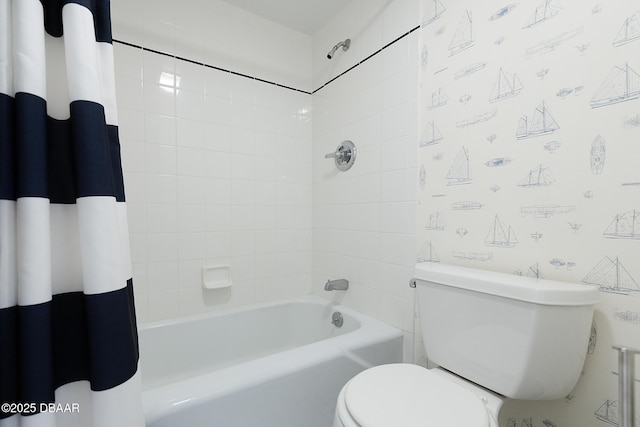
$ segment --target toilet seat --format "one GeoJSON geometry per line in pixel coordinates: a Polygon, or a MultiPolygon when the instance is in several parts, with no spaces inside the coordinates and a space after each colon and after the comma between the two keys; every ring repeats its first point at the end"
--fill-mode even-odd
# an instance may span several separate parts
{"type": "Polygon", "coordinates": [[[459,385],[420,366],[409,364],[389,364],[367,369],[356,376],[344,387],[344,404],[349,417],[360,427],[387,427],[392,426],[415,427],[489,427],[489,417],[485,403],[479,396],[459,385]]]}

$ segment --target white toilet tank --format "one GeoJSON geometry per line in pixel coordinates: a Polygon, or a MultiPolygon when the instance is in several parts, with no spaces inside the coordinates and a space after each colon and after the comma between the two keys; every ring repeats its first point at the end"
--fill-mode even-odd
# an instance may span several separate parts
{"type": "Polygon", "coordinates": [[[429,360],[464,378],[510,398],[529,400],[545,400],[562,398],[572,390],[581,374],[589,342],[594,306],[600,298],[596,289],[581,285],[433,263],[420,263],[415,270],[421,331],[429,360]]]}

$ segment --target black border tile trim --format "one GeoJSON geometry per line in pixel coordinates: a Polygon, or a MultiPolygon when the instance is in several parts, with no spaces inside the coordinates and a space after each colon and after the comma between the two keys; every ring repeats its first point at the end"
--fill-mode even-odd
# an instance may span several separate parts
{"type": "Polygon", "coordinates": [[[334,81],[357,67],[392,45],[420,28],[420,25],[417,26],[398,37],[384,46],[331,79],[321,86],[311,92],[284,85],[274,82],[249,75],[219,67],[187,58],[135,44],[120,40],[114,38],[112,42],[139,49],[160,55],[170,57],[179,60],[224,72],[230,73],[234,75],[269,84],[286,89],[310,95],[314,94],[334,81]]]}
{"type": "Polygon", "coordinates": [[[161,51],[149,48],[139,45],[123,41],[117,39],[113,39],[113,42],[139,49],[149,52],[168,57],[209,68],[228,73],[238,76],[284,88],[298,92],[311,95],[311,92],[295,88],[288,86],[242,73],[198,61],[161,51]]]}

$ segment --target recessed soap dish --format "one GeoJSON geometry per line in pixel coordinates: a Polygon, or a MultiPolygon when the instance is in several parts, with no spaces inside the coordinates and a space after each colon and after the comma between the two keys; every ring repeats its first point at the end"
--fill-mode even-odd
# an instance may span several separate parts
{"type": "Polygon", "coordinates": [[[232,286],[231,270],[229,266],[202,266],[202,285],[204,289],[220,289],[232,286]]]}

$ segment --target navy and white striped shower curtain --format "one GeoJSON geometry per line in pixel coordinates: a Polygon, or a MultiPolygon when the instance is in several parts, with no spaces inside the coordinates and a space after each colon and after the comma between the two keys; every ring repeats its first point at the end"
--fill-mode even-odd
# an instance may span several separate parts
{"type": "Polygon", "coordinates": [[[138,365],[138,351],[125,204],[118,137],[109,0],[0,0],[0,405],[0,427],[116,427],[143,426],[138,365]]]}

